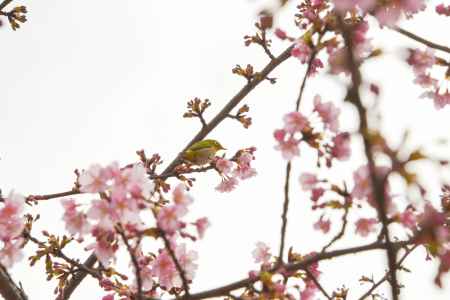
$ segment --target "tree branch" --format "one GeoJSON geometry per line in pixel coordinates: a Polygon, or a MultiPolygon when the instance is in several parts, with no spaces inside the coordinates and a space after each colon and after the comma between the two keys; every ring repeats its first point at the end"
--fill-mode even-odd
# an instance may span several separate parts
{"type": "Polygon", "coordinates": [[[166,248],[175,265],[176,268],[181,278],[183,286],[183,288],[185,291],[185,296],[189,296],[189,284],[184,271],[179,262],[174,251],[171,246],[169,241],[165,233],[161,228],[161,236],[163,239],[166,248]]]}
{"type": "MultiPolygon", "coordinates": [[[[352,254],[379,249],[386,249],[387,244],[382,242],[376,242],[365,245],[338,250],[318,254],[307,258],[303,261],[284,265],[283,268],[286,272],[293,272],[302,269],[304,269],[314,263],[350,254],[352,254]]],[[[261,279],[258,277],[245,278],[221,287],[205,291],[184,296],[180,299],[187,300],[199,300],[227,295],[232,291],[242,288],[245,288],[261,279]]],[[[390,244],[395,250],[413,243],[413,240],[406,240],[390,244]]],[[[276,272],[277,268],[267,271],[270,272],[276,272]]],[[[157,300],[154,298],[146,298],[146,300],[157,300]]]]}
{"type": "Polygon", "coordinates": [[[0,11],[2,10],[14,0],[4,0],[0,5],[0,11]]]}
{"type": "Polygon", "coordinates": [[[425,45],[431,48],[443,51],[449,53],[450,53],[450,48],[445,46],[440,45],[425,39],[400,27],[394,25],[393,30],[407,37],[425,45]]]}
{"type": "MultiPolygon", "coordinates": [[[[284,191],[284,198],[283,209],[281,218],[282,218],[281,232],[280,237],[280,245],[278,259],[278,264],[281,264],[283,261],[283,255],[285,244],[285,238],[287,226],[287,215],[289,207],[289,185],[291,169],[291,162],[289,161],[286,166],[286,171],[284,191]]],[[[298,96],[296,102],[296,111],[299,111],[300,105],[301,100],[303,95],[306,84],[307,79],[311,68],[312,62],[314,59],[317,51],[313,51],[308,61],[308,65],[301,84],[298,96]]]]}
{"type": "Polygon", "coordinates": [[[360,120],[359,131],[363,137],[364,150],[368,163],[370,184],[372,188],[377,206],[378,216],[382,224],[382,233],[386,240],[386,249],[391,280],[392,300],[398,300],[398,294],[399,292],[396,274],[396,250],[391,246],[392,244],[389,232],[386,208],[386,203],[384,195],[384,190],[385,178],[380,182],[376,173],[376,167],[374,157],[372,152],[371,143],[369,139],[369,130],[366,110],[363,106],[359,92],[359,88],[362,82],[361,74],[359,70],[359,67],[355,60],[353,53],[353,42],[352,31],[344,22],[341,16],[338,16],[339,27],[340,26],[347,50],[347,59],[351,74],[352,84],[348,92],[347,98],[356,106],[360,120]]]}
{"type": "Polygon", "coordinates": [[[28,300],[28,298],[23,289],[16,284],[11,277],[4,266],[0,263],[0,295],[6,300],[28,300]]]}
{"type": "MultiPolygon", "coordinates": [[[[89,273],[81,271],[76,273],[75,273],[66,285],[63,291],[59,296],[61,300],[65,300],[69,299],[72,294],[77,287],[78,287],[81,282],[88,274],[89,273]]],[[[97,261],[97,257],[93,254],[91,254],[86,260],[83,264],[84,268],[92,269],[97,261]]]]}
{"type": "MultiPolygon", "coordinates": [[[[291,45],[278,56],[267,64],[259,74],[261,76],[256,76],[250,81],[233,97],[230,100],[214,118],[204,127],[199,131],[177,156],[166,168],[161,174],[160,177],[165,177],[170,174],[180,161],[184,152],[196,142],[205,138],[220,122],[224,120],[233,109],[257,86],[277,67],[291,56],[291,51],[294,45],[291,45]]],[[[53,198],[57,198],[62,196],[78,194],[78,191],[73,190],[67,192],[42,196],[34,196],[34,200],[45,200],[53,198]]],[[[71,285],[76,288],[86,276],[79,276],[75,278],[74,275],[71,285]]],[[[95,260],[95,255],[93,252],[89,257],[86,262],[91,262],[95,260]]]]}
{"type": "MultiPolygon", "coordinates": [[[[370,296],[371,293],[377,288],[385,281],[388,280],[389,276],[389,272],[387,272],[384,277],[383,277],[377,282],[364,294],[360,297],[359,296],[358,300],[363,300],[370,296]]],[[[412,251],[416,250],[414,249],[419,245],[415,245],[410,249],[408,249],[404,255],[401,258],[396,265],[396,268],[400,268],[404,261],[412,251]]]]}

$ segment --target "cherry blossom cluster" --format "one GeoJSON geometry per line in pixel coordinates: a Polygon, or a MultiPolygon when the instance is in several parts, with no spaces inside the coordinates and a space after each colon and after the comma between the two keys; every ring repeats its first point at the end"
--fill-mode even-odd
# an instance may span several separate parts
{"type": "Polygon", "coordinates": [[[336,105],[331,102],[323,102],[320,96],[316,95],[314,99],[314,108],[309,118],[298,112],[293,112],[289,113],[284,116],[284,127],[275,131],[274,134],[275,139],[278,143],[275,148],[281,151],[283,158],[290,160],[300,155],[300,143],[303,141],[311,147],[317,150],[319,158],[324,157],[326,161],[327,166],[331,166],[332,159],[347,160],[350,156],[351,151],[350,146],[350,134],[346,132],[339,133],[339,119],[340,110],[336,105]],[[330,136],[331,142],[325,141],[325,133],[330,136]],[[318,127],[316,121],[320,121],[322,128],[318,127]],[[316,124],[317,130],[312,124],[316,124]]]}
{"type": "MultiPolygon", "coordinates": [[[[269,246],[262,242],[257,242],[256,247],[252,253],[255,263],[260,264],[260,270],[256,271],[250,271],[249,278],[259,278],[263,288],[258,292],[256,288],[250,291],[246,291],[242,298],[245,299],[291,299],[314,300],[320,288],[314,282],[320,278],[321,272],[318,268],[319,264],[316,262],[308,266],[307,271],[303,270],[295,272],[286,271],[283,267],[278,265],[276,258],[271,254],[269,246]]],[[[296,263],[315,255],[317,253],[312,253],[303,256],[290,250],[288,258],[288,263],[296,263]]]]}
{"type": "MultiPolygon", "coordinates": [[[[120,169],[117,163],[113,163],[108,166],[93,165],[87,170],[81,173],[78,180],[80,191],[88,193],[97,193],[100,197],[92,200],[87,209],[79,209],[84,206],[76,203],[74,199],[64,199],[62,203],[65,210],[63,218],[65,222],[67,231],[81,240],[89,233],[96,241],[87,246],[87,250],[93,249],[95,254],[104,267],[109,267],[115,260],[120,244],[124,243],[126,247],[136,262],[132,267],[139,276],[142,291],[150,295],[157,293],[157,288],[169,291],[174,288],[182,288],[182,283],[180,272],[176,267],[175,258],[179,264],[186,279],[192,281],[197,267],[195,261],[198,255],[195,251],[187,249],[186,244],[177,242],[178,237],[187,238],[193,241],[202,238],[209,223],[208,218],[201,218],[191,223],[184,222],[182,218],[188,213],[188,208],[193,200],[186,192],[185,186],[180,184],[172,190],[172,204],[163,204],[166,200],[157,201],[153,182],[149,179],[145,168],[140,164],[133,164],[120,169]],[[140,242],[142,238],[147,235],[165,238],[168,244],[158,250],[157,254],[145,253],[140,242]],[[155,215],[157,228],[151,227],[144,220],[142,216],[146,212],[151,212],[155,215]],[[197,234],[188,233],[188,226],[192,227],[197,234]]],[[[113,290],[123,296],[130,295],[121,288],[113,284],[111,280],[105,278],[100,284],[106,291],[113,290]]],[[[137,277],[131,291],[137,292],[137,277]]]]}
{"type": "Polygon", "coordinates": [[[245,180],[254,176],[258,173],[256,171],[251,165],[252,161],[255,159],[254,154],[256,148],[253,147],[238,151],[236,155],[231,159],[216,157],[214,161],[215,168],[218,170],[222,177],[222,181],[216,188],[217,191],[222,192],[229,192],[235,189],[239,182],[239,180],[245,180]]]}
{"type": "Polygon", "coordinates": [[[446,92],[441,93],[439,85],[438,80],[432,77],[430,72],[432,67],[438,64],[441,60],[434,56],[434,51],[430,49],[426,49],[424,52],[418,49],[413,49],[415,50],[410,50],[410,54],[407,60],[408,64],[411,65],[416,76],[414,82],[424,88],[429,89],[423,93],[421,97],[433,99],[434,103],[436,109],[441,109],[450,103],[450,93],[447,88],[446,92]]]}
{"type": "Polygon", "coordinates": [[[450,16],[450,5],[445,6],[443,3],[438,5],[435,8],[436,13],[440,15],[449,16],[450,16]]]}
{"type": "Polygon", "coordinates": [[[22,252],[22,248],[24,241],[22,237],[22,233],[25,227],[25,219],[22,214],[24,209],[25,199],[22,195],[15,193],[11,191],[7,198],[3,199],[0,210],[0,260],[1,264],[8,268],[21,259],[23,255],[22,252]]]}

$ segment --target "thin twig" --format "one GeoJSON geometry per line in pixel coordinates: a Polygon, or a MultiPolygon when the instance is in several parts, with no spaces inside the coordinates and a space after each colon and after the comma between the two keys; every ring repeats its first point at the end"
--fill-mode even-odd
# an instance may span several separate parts
{"type": "Polygon", "coordinates": [[[416,41],[425,45],[431,48],[443,51],[449,53],[450,53],[450,48],[442,45],[440,45],[425,39],[419,36],[400,27],[396,26],[395,25],[392,29],[397,32],[416,41]]]}
{"type": "MultiPolygon", "coordinates": [[[[389,272],[386,272],[385,276],[381,278],[378,282],[374,283],[372,287],[365,293],[360,297],[359,296],[358,300],[362,300],[366,299],[366,297],[370,296],[371,293],[377,288],[385,281],[389,279],[389,272]]],[[[397,270],[399,268],[400,268],[404,261],[412,251],[414,251],[418,245],[414,245],[411,249],[408,249],[405,253],[400,259],[396,265],[397,270]]]]}
{"type": "Polygon", "coordinates": [[[283,258],[285,242],[285,238],[287,225],[287,216],[289,204],[289,184],[291,168],[291,162],[289,161],[286,166],[285,186],[284,187],[284,199],[282,215],[282,222],[280,238],[280,245],[278,259],[278,263],[280,266],[283,262],[283,258]]]}
{"type": "Polygon", "coordinates": [[[386,209],[386,202],[384,196],[384,190],[385,178],[380,182],[376,173],[376,168],[370,140],[368,135],[369,131],[367,116],[367,112],[362,103],[359,92],[359,88],[362,82],[361,73],[353,55],[353,50],[352,31],[344,23],[341,16],[338,16],[339,25],[342,30],[342,34],[345,41],[347,51],[347,59],[351,73],[352,85],[348,92],[348,98],[356,107],[360,120],[359,132],[362,134],[365,155],[368,162],[370,182],[377,206],[378,216],[382,224],[382,231],[386,241],[386,250],[388,259],[388,263],[391,279],[392,300],[398,300],[398,294],[399,292],[395,266],[396,264],[396,251],[391,247],[392,243],[390,237],[386,209]]]}
{"type": "MultiPolygon", "coordinates": [[[[286,166],[286,170],[284,190],[284,199],[282,215],[281,217],[282,221],[280,239],[280,245],[278,259],[278,264],[281,264],[283,261],[283,255],[285,244],[285,240],[287,225],[287,221],[288,221],[287,217],[289,206],[289,185],[291,169],[291,162],[289,161],[286,166]]],[[[301,99],[302,99],[307,79],[308,78],[312,63],[316,54],[314,50],[309,59],[306,71],[302,80],[300,87],[298,96],[296,102],[296,111],[299,111],[301,99]]]]}
{"type": "MultiPolygon", "coordinates": [[[[62,259],[71,264],[76,266],[83,271],[88,273],[92,276],[98,279],[102,279],[100,273],[96,270],[87,267],[80,263],[74,259],[71,258],[66,255],[59,249],[53,249],[52,252],[53,255],[62,259]]],[[[47,248],[46,244],[43,242],[32,236],[31,236],[29,232],[25,232],[24,231],[23,236],[27,239],[42,247],[47,248]]]]}
{"type": "Polygon", "coordinates": [[[342,217],[342,225],[340,231],[333,237],[331,241],[322,248],[321,252],[324,252],[336,242],[344,236],[346,228],[348,223],[348,219],[347,219],[349,211],[349,206],[346,198],[345,202],[344,211],[344,213],[342,217]]]}
{"type": "Polygon", "coordinates": [[[319,289],[322,293],[327,299],[331,300],[332,298],[326,291],[323,287],[315,277],[308,269],[309,268],[305,268],[305,272],[306,272],[308,276],[314,283],[319,289]]]}
{"type": "Polygon", "coordinates": [[[173,261],[182,281],[183,288],[185,291],[185,297],[189,297],[190,293],[189,292],[189,283],[186,277],[186,275],[177,258],[175,253],[170,244],[170,242],[167,237],[165,232],[161,229],[160,228],[161,234],[161,236],[164,242],[166,248],[170,256],[173,261]]]}
{"type": "MultiPolygon", "coordinates": [[[[88,274],[89,273],[81,271],[76,273],[72,276],[72,277],[68,282],[61,293],[60,294],[58,299],[62,300],[66,300],[69,299],[72,294],[81,282],[88,274]]],[[[82,265],[86,268],[92,269],[97,261],[97,257],[94,255],[90,255],[82,265]]]]}
{"type": "Polygon", "coordinates": [[[72,190],[64,192],[50,194],[44,195],[29,195],[26,199],[26,201],[34,201],[47,200],[64,197],[74,195],[80,194],[81,192],[77,189],[72,189],[72,190]]]}
{"type": "Polygon", "coordinates": [[[137,294],[136,298],[137,300],[141,300],[142,298],[142,284],[141,271],[138,260],[137,259],[135,254],[135,250],[139,245],[139,244],[133,249],[129,243],[127,238],[123,230],[122,226],[119,226],[118,230],[116,230],[121,237],[126,247],[128,252],[129,252],[130,258],[135,269],[135,273],[137,284],[137,294]]]}

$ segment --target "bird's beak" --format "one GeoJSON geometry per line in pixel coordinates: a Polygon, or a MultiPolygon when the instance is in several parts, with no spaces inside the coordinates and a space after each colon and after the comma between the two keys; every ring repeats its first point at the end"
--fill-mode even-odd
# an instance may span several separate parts
{"type": "Polygon", "coordinates": [[[220,150],[228,150],[222,146],[220,146],[220,150]]]}

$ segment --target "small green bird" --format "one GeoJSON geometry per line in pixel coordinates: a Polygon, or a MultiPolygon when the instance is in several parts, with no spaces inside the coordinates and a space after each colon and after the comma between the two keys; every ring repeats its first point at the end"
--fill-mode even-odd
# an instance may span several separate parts
{"type": "Polygon", "coordinates": [[[183,153],[183,159],[195,165],[200,165],[198,166],[204,165],[210,162],[217,152],[221,150],[226,150],[218,141],[211,139],[207,139],[195,143],[190,147],[183,153]]]}

